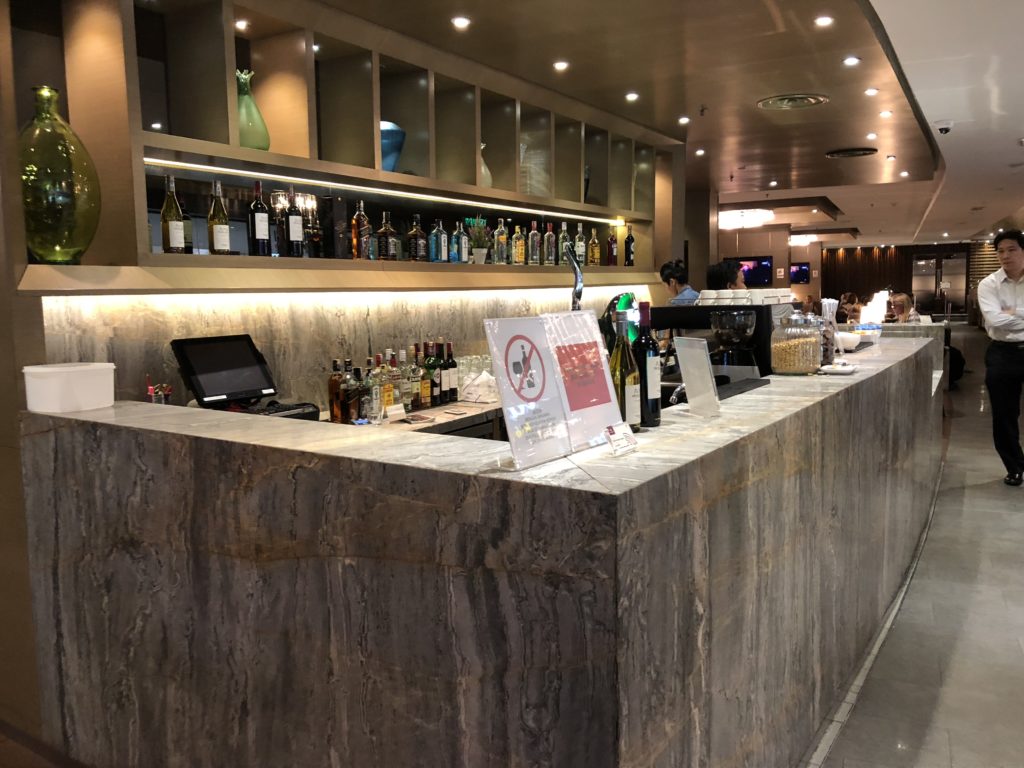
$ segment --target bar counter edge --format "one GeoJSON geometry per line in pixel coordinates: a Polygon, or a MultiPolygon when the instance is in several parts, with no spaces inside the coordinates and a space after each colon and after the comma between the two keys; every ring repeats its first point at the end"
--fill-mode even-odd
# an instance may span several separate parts
{"type": "Polygon", "coordinates": [[[46,743],[89,766],[345,766],[776,767],[795,765],[839,697],[899,586],[926,522],[941,466],[941,345],[932,338],[884,338],[851,358],[860,368],[853,376],[773,377],[769,385],[723,402],[721,416],[704,421],[680,407],[665,410],[662,427],[639,434],[639,451],[619,459],[598,448],[527,470],[512,470],[508,444],[467,438],[284,420],[136,403],[74,414],[22,414],[22,454],[46,743]]]}

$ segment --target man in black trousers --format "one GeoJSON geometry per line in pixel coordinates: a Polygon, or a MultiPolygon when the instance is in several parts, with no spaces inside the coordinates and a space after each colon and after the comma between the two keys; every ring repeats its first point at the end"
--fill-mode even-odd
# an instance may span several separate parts
{"type": "Polygon", "coordinates": [[[1024,377],[1024,234],[1018,229],[1002,231],[992,241],[1002,268],[983,279],[978,287],[978,302],[991,343],[986,353],[986,385],[991,405],[994,445],[1007,471],[1004,481],[1007,485],[1020,486],[1024,480],[1024,460],[1019,433],[1020,404],[1024,377]]]}

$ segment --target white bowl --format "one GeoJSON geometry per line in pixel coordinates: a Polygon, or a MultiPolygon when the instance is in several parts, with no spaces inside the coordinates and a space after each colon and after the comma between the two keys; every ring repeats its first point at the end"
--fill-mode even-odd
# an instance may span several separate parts
{"type": "Polygon", "coordinates": [[[840,331],[836,333],[836,344],[844,351],[853,351],[859,344],[863,340],[861,334],[840,331]]]}

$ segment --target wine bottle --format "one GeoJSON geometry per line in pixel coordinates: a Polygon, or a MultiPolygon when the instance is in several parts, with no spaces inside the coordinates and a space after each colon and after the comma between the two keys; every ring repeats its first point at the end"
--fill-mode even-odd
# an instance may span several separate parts
{"type": "Polygon", "coordinates": [[[492,263],[499,264],[508,264],[508,232],[505,227],[503,218],[499,218],[498,222],[498,226],[493,233],[493,240],[492,263]]]}
{"type": "Polygon", "coordinates": [[[543,249],[542,253],[541,264],[549,266],[553,266],[558,263],[557,258],[557,238],[553,231],[553,223],[546,223],[546,231],[543,238],[543,249]]]}
{"type": "Polygon", "coordinates": [[[524,265],[526,262],[526,245],[524,236],[519,225],[516,225],[514,234],[512,238],[512,263],[518,265],[524,265]]]}
{"type": "Polygon", "coordinates": [[[442,220],[436,220],[434,229],[430,232],[428,245],[429,255],[429,260],[433,262],[447,261],[448,257],[448,240],[446,231],[444,230],[442,220]]]}
{"type": "Polygon", "coordinates": [[[661,360],[658,342],[651,336],[650,302],[639,302],[639,334],[631,346],[640,374],[640,401],[641,425],[645,427],[655,427],[660,425],[661,411],[661,360]]]}
{"type": "Polygon", "coordinates": [[[446,358],[445,365],[448,378],[447,393],[448,391],[448,403],[458,402],[459,396],[458,365],[453,353],[453,342],[446,342],[446,358]]]}
{"type": "Polygon", "coordinates": [[[627,225],[627,236],[624,242],[624,266],[629,267],[634,267],[634,257],[635,241],[632,232],[632,224],[627,225]]]}
{"type": "Polygon", "coordinates": [[[414,214],[412,227],[407,234],[406,239],[406,250],[408,260],[417,261],[426,261],[428,257],[427,250],[427,236],[421,226],[420,214],[414,214]]]}
{"type": "Polygon", "coordinates": [[[263,198],[261,181],[257,180],[254,184],[254,197],[248,215],[248,227],[249,253],[253,255],[266,256],[271,256],[271,248],[269,218],[269,210],[263,198]]]}
{"type": "Polygon", "coordinates": [[[640,388],[640,374],[628,340],[628,321],[626,312],[615,312],[617,337],[610,361],[610,372],[622,420],[635,430],[640,426],[641,417],[640,388]]]}
{"type": "Polygon", "coordinates": [[[160,213],[162,244],[162,250],[166,253],[185,253],[184,225],[182,211],[175,192],[175,180],[173,176],[165,176],[165,199],[160,213]]]}
{"type": "Polygon", "coordinates": [[[434,353],[435,365],[432,389],[432,402],[433,400],[433,394],[436,388],[440,405],[449,403],[449,393],[448,389],[449,379],[449,375],[445,359],[445,342],[443,337],[439,337],[438,341],[434,344],[434,353]]]}
{"type": "Polygon", "coordinates": [[[465,232],[462,221],[457,221],[455,230],[452,234],[450,242],[449,261],[453,263],[468,263],[470,256],[468,236],[465,232]]]}
{"type": "Polygon", "coordinates": [[[562,222],[558,240],[558,246],[556,252],[555,265],[561,265],[566,258],[566,250],[572,243],[570,235],[569,235],[566,222],[562,222]]]}
{"type": "Polygon", "coordinates": [[[617,238],[615,226],[614,225],[609,228],[609,234],[607,242],[607,266],[617,266],[618,256],[617,238]]]}
{"type": "Polygon", "coordinates": [[[435,355],[435,347],[433,342],[425,342],[425,349],[424,370],[428,377],[430,390],[429,399],[429,403],[431,407],[441,405],[441,370],[439,367],[439,362],[435,355]]]}
{"type": "Polygon", "coordinates": [[[360,199],[357,204],[357,209],[352,218],[351,225],[352,259],[370,259],[371,224],[364,210],[364,202],[360,199]]]}
{"type": "Polygon", "coordinates": [[[586,249],[587,241],[583,232],[583,224],[578,222],[578,229],[577,234],[574,238],[574,246],[575,254],[580,266],[582,267],[586,265],[586,249]]]}
{"type": "Polygon", "coordinates": [[[302,209],[299,207],[293,187],[289,187],[288,206],[286,211],[287,241],[287,256],[300,258],[304,255],[305,231],[302,209]]]}
{"type": "Polygon", "coordinates": [[[587,244],[587,266],[601,266],[601,248],[600,243],[597,237],[597,228],[592,228],[591,233],[591,237],[587,244]]]}
{"type": "Polygon", "coordinates": [[[382,227],[376,232],[377,254],[377,259],[382,260],[388,260],[392,261],[397,260],[397,254],[398,250],[397,243],[397,233],[391,225],[390,212],[384,211],[382,218],[382,227]]]}
{"type": "Polygon", "coordinates": [[[213,193],[207,218],[208,222],[208,244],[210,253],[221,255],[230,253],[229,219],[223,202],[221,182],[217,179],[214,183],[213,193]]]}
{"type": "Polygon", "coordinates": [[[542,234],[537,230],[537,221],[531,221],[531,230],[527,238],[527,263],[531,265],[539,265],[541,262],[542,240],[542,234]]]}

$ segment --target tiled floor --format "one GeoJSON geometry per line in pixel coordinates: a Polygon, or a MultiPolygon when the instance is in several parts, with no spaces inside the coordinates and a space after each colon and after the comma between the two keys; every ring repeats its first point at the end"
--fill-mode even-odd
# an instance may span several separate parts
{"type": "MultiPolygon", "coordinates": [[[[954,344],[966,354],[969,370],[951,396],[954,414],[947,462],[931,532],[901,609],[861,689],[847,721],[821,768],[1024,768],[1024,488],[1009,488],[1001,482],[1003,471],[991,445],[989,417],[983,391],[985,336],[979,331],[960,327],[954,331],[954,344]]],[[[55,768],[52,764],[0,735],[0,768],[55,768]]]]}
{"type": "Polygon", "coordinates": [[[850,717],[823,764],[823,768],[1024,768],[1024,488],[1010,488],[1001,483],[1004,472],[991,444],[990,419],[983,390],[985,337],[979,330],[957,328],[952,342],[966,354],[968,370],[951,397],[954,412],[948,457],[930,534],[902,607],[861,690],[850,717]]]}

